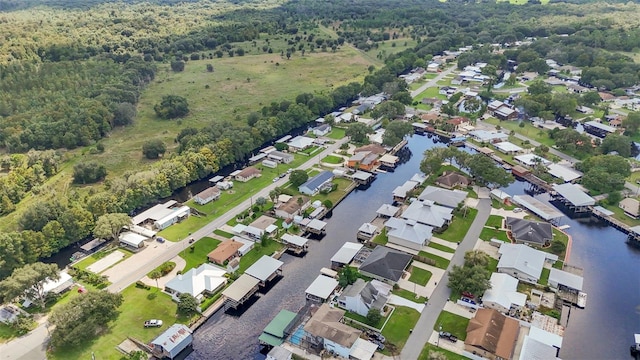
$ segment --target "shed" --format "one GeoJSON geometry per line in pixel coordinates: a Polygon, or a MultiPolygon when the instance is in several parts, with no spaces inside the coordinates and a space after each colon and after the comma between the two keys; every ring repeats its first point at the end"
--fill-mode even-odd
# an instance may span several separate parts
{"type": "Polygon", "coordinates": [[[189,346],[193,342],[193,337],[190,328],[183,324],[174,324],[153,340],[150,343],[153,355],[160,358],[166,358],[173,359],[177,357],[179,353],[189,346]]]}

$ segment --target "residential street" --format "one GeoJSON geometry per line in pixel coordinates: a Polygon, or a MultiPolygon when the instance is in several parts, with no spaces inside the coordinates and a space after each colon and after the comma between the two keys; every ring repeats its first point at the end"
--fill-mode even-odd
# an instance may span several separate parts
{"type": "MultiPolygon", "coordinates": [[[[119,292],[138,280],[163,263],[170,260],[188,247],[188,238],[176,243],[167,242],[166,250],[160,254],[152,258],[145,257],[143,251],[114,266],[110,271],[121,275],[106,289],[113,292],[119,292]]],[[[44,324],[40,324],[35,330],[24,336],[0,345],[0,360],[37,360],[46,359],[46,350],[45,343],[48,337],[48,332],[44,324]]],[[[216,229],[250,206],[252,199],[247,199],[240,204],[191,235],[196,241],[210,234],[216,229]]],[[[328,146],[325,150],[314,156],[297,168],[305,170],[319,163],[321,159],[339,148],[344,143],[348,141],[346,137],[328,146]]],[[[263,197],[267,198],[270,191],[286,183],[289,180],[285,177],[254,194],[252,198],[263,197]]]]}
{"type": "Polygon", "coordinates": [[[455,65],[453,66],[452,66],[446,70],[438,74],[435,78],[428,81],[417,89],[413,91],[411,91],[411,97],[414,98],[425,90],[430,87],[438,87],[437,82],[457,69],[455,65]]]}
{"type": "MultiPolygon", "coordinates": [[[[400,358],[403,360],[413,360],[417,359],[432,333],[438,317],[444,307],[450,295],[450,290],[447,286],[448,282],[448,278],[446,274],[439,283],[428,302],[426,309],[422,313],[415,328],[411,334],[401,353],[400,358]]],[[[491,210],[491,201],[488,196],[488,191],[482,191],[478,193],[480,199],[477,207],[478,213],[471,226],[458,248],[447,269],[447,273],[455,265],[462,265],[464,262],[464,255],[467,251],[471,251],[479,237],[480,233],[490,214],[491,210]]]]}

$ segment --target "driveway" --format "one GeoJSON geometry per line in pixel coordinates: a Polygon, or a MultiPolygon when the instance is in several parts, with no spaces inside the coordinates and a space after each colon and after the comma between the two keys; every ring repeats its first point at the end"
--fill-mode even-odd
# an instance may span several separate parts
{"type": "Polygon", "coordinates": [[[403,306],[415,309],[416,310],[421,313],[424,310],[425,306],[424,304],[417,303],[393,294],[391,294],[387,302],[393,305],[403,306]]]}
{"type": "Polygon", "coordinates": [[[175,268],[168,274],[156,280],[151,279],[147,276],[145,276],[140,280],[147,285],[154,287],[158,287],[160,289],[164,289],[166,283],[172,279],[176,276],[178,271],[182,271],[186,266],[186,262],[181,256],[177,256],[170,260],[176,264],[175,268]]]}

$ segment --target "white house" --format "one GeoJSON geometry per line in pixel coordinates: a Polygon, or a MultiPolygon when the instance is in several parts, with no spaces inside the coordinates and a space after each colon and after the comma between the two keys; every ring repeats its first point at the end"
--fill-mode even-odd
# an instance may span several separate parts
{"type": "Polygon", "coordinates": [[[386,303],[392,287],[377,280],[366,282],[359,277],[356,282],[346,287],[338,299],[339,306],[351,312],[366,316],[370,309],[375,309],[381,311],[386,303]]]}
{"type": "Polygon", "coordinates": [[[215,186],[206,189],[199,193],[194,196],[194,201],[200,205],[204,205],[219,198],[221,193],[219,188],[215,186]]]}
{"type": "Polygon", "coordinates": [[[119,239],[120,245],[124,246],[132,250],[137,251],[145,246],[144,241],[148,239],[141,235],[131,232],[124,232],[120,234],[119,239]]]}
{"type": "Polygon", "coordinates": [[[308,148],[313,145],[314,140],[315,139],[303,136],[298,136],[290,140],[288,144],[290,149],[293,151],[300,151],[308,148]]]}
{"type": "Polygon", "coordinates": [[[205,263],[196,268],[191,269],[185,273],[177,276],[165,284],[165,291],[170,294],[175,301],[177,302],[180,294],[187,293],[195,297],[196,299],[201,300],[204,293],[212,294],[223,288],[227,281],[226,275],[226,270],[220,268],[210,264],[205,263]]]}
{"type": "Polygon", "coordinates": [[[521,308],[525,305],[527,297],[525,294],[517,292],[518,280],[510,275],[503,273],[493,273],[490,278],[491,288],[487,289],[482,298],[483,306],[486,308],[492,308],[506,315],[511,309],[517,309],[521,308]]]}
{"type": "Polygon", "coordinates": [[[384,224],[387,229],[388,241],[394,244],[411,249],[419,251],[431,240],[433,227],[418,223],[414,220],[409,220],[392,217],[384,224]]]}
{"type": "Polygon", "coordinates": [[[330,133],[332,129],[330,125],[328,124],[323,124],[317,127],[312,130],[313,134],[320,137],[321,136],[325,136],[329,133],[330,133]]]}
{"type": "Polygon", "coordinates": [[[498,272],[508,274],[522,281],[534,284],[537,283],[540,278],[546,258],[545,253],[534,249],[528,246],[521,244],[517,244],[503,243],[499,249],[500,257],[497,268],[498,272]]]}

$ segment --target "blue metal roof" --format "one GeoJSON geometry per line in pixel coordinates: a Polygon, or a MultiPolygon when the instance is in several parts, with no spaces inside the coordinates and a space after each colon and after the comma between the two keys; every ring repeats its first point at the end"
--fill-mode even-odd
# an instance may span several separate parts
{"type": "Polygon", "coordinates": [[[329,171],[323,171],[310,179],[299,187],[299,189],[306,188],[313,192],[314,192],[322,185],[333,178],[333,173],[329,171]]]}

